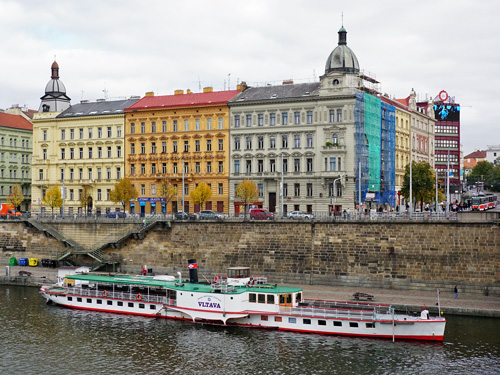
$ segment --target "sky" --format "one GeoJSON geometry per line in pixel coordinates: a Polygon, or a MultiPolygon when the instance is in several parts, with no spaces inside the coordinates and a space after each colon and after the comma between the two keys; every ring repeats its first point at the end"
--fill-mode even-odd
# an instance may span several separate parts
{"type": "Polygon", "coordinates": [[[143,1],[121,0],[52,1],[26,0],[0,0],[0,34],[2,38],[0,57],[0,109],[6,109],[15,104],[38,110],[45,86],[50,79],[50,68],[55,57],[60,67],[59,73],[72,103],[103,98],[122,99],[152,91],[157,95],[170,95],[177,89],[199,92],[204,87],[211,86],[215,90],[234,89],[238,82],[244,81],[251,86],[280,83],[291,78],[297,83],[317,81],[324,72],[326,60],[338,42],[338,30],[343,24],[347,32],[347,43],[357,56],[360,68],[381,82],[381,92],[396,98],[406,98],[414,87],[420,101],[436,97],[441,90],[446,90],[461,106],[461,140],[464,156],[474,150],[500,144],[499,96],[496,90],[500,85],[500,0],[420,0],[416,2],[380,0],[260,0],[244,1],[234,0],[188,1],[153,0],[143,1]]]}

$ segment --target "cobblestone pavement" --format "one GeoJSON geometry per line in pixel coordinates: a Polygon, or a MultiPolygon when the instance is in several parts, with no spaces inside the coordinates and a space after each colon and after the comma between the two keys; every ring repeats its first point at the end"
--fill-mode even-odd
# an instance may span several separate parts
{"type": "MultiPolygon", "coordinates": [[[[346,301],[355,301],[352,294],[359,292],[370,294],[374,296],[373,303],[387,304],[391,304],[399,308],[405,308],[406,306],[411,310],[421,310],[424,304],[433,313],[437,313],[437,292],[425,291],[387,289],[375,288],[362,288],[310,285],[301,285],[304,291],[304,297],[312,299],[322,299],[346,301]]],[[[460,293],[456,300],[452,290],[441,290],[440,297],[440,302],[441,310],[446,314],[500,317],[500,296],[485,296],[481,295],[460,293]]],[[[19,271],[24,271],[31,272],[31,276],[27,277],[35,284],[47,284],[54,283],[57,278],[57,269],[39,267],[10,266],[10,273],[11,277],[15,277],[19,276],[19,271]]]]}

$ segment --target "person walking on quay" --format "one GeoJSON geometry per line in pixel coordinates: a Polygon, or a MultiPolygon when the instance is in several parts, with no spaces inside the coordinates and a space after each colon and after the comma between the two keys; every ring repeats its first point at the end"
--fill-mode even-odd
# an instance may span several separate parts
{"type": "Polygon", "coordinates": [[[457,299],[458,295],[458,289],[456,284],[454,287],[454,291],[455,299],[457,299]]]}

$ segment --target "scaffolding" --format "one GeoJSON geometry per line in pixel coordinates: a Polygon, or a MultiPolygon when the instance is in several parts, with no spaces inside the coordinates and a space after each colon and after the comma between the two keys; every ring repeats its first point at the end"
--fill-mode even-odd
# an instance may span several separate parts
{"type": "Polygon", "coordinates": [[[380,98],[365,93],[356,95],[356,101],[354,110],[355,124],[356,158],[356,200],[360,201],[358,196],[361,183],[361,202],[368,200],[382,204],[389,204],[391,208],[395,206],[395,106],[381,102],[380,98]],[[367,199],[368,192],[370,197],[367,199]],[[359,168],[361,166],[361,174],[359,168]]]}

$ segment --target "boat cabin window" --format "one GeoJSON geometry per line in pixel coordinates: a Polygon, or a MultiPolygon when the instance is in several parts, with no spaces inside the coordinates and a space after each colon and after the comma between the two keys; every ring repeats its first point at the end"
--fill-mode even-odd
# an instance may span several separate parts
{"type": "Polygon", "coordinates": [[[256,294],[254,293],[250,293],[249,296],[249,302],[254,303],[256,302],[256,294]]]}
{"type": "Polygon", "coordinates": [[[266,295],[264,294],[259,294],[258,297],[258,303],[266,303],[266,295]]]}
{"type": "Polygon", "coordinates": [[[302,293],[297,293],[296,296],[296,303],[298,303],[302,302],[302,293]]]}
{"type": "Polygon", "coordinates": [[[267,304],[274,304],[275,302],[275,300],[274,295],[270,294],[268,294],[267,297],[267,304]]]}
{"type": "Polygon", "coordinates": [[[233,268],[229,268],[228,271],[228,277],[231,278],[246,278],[250,277],[250,268],[246,267],[235,267],[233,268]]]}
{"type": "Polygon", "coordinates": [[[291,305],[292,303],[292,294],[280,294],[279,297],[280,305],[291,305]]]}
{"type": "Polygon", "coordinates": [[[342,322],[340,321],[334,321],[333,324],[335,326],[342,326],[342,322]]]}
{"type": "Polygon", "coordinates": [[[311,319],[303,319],[303,324],[309,324],[310,326],[311,322],[311,319]]]}
{"type": "Polygon", "coordinates": [[[324,320],[318,320],[318,325],[322,326],[326,326],[326,321],[324,320]]]}
{"type": "Polygon", "coordinates": [[[358,327],[358,323],[356,322],[350,322],[349,326],[350,324],[350,328],[351,327],[355,328],[358,327]]]}

